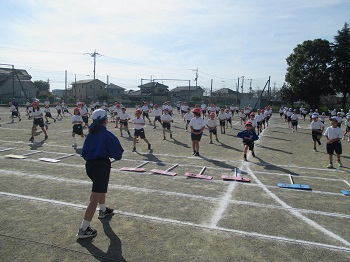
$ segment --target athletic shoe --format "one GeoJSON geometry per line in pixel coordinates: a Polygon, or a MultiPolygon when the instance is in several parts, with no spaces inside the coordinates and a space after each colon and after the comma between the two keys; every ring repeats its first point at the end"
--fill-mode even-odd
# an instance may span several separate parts
{"type": "Polygon", "coordinates": [[[316,149],[314,149],[313,152],[318,152],[318,150],[316,149]]]}
{"type": "Polygon", "coordinates": [[[132,150],[132,152],[136,152],[136,148],[134,147],[132,150]]]}
{"type": "Polygon", "coordinates": [[[339,167],[343,167],[342,163],[340,162],[342,161],[338,161],[338,165],[339,167]]]}
{"type": "Polygon", "coordinates": [[[210,140],[209,144],[213,144],[212,140],[210,140]]]}
{"type": "Polygon", "coordinates": [[[317,140],[318,144],[321,145],[321,144],[320,140],[317,140]]]}
{"type": "Polygon", "coordinates": [[[170,138],[172,138],[172,134],[170,134],[170,138]]]}
{"type": "Polygon", "coordinates": [[[328,167],[326,168],[332,169],[334,167],[332,166],[334,165],[330,164],[326,166],[328,167]]]}
{"type": "Polygon", "coordinates": [[[255,153],[253,152],[252,151],[252,156],[255,157],[256,157],[255,153]]]}
{"type": "Polygon", "coordinates": [[[45,135],[45,138],[43,139],[47,140],[48,139],[48,135],[45,135]]]}
{"type": "Polygon", "coordinates": [[[96,236],[97,234],[97,230],[94,229],[89,226],[84,232],[81,228],[80,228],[77,235],[78,238],[82,239],[96,236]]]}
{"type": "Polygon", "coordinates": [[[196,151],[195,156],[200,156],[198,151],[197,153],[196,151]]]}
{"type": "Polygon", "coordinates": [[[123,134],[121,132],[120,136],[123,137],[123,134]]]}
{"type": "Polygon", "coordinates": [[[148,144],[148,149],[151,150],[151,144],[148,144]]]}
{"type": "Polygon", "coordinates": [[[247,161],[247,157],[245,155],[244,157],[244,161],[247,161]]]}
{"type": "Polygon", "coordinates": [[[166,137],[164,135],[163,140],[166,140],[166,137]]]}
{"type": "Polygon", "coordinates": [[[192,155],[195,155],[196,153],[196,151],[193,151],[192,155]]]}
{"type": "Polygon", "coordinates": [[[54,122],[56,122],[56,119],[54,119],[54,122]]]}
{"type": "Polygon", "coordinates": [[[28,140],[32,142],[34,141],[34,137],[33,136],[28,140]]]}
{"type": "Polygon", "coordinates": [[[77,143],[73,143],[72,146],[73,147],[77,147],[77,143]]]}
{"type": "Polygon", "coordinates": [[[154,129],[156,129],[155,125],[153,128],[154,129]]]}
{"type": "Polygon", "coordinates": [[[350,138],[348,138],[348,142],[350,142],[350,138]]]}
{"type": "Polygon", "coordinates": [[[106,207],[106,210],[104,212],[101,210],[99,210],[99,214],[98,218],[101,219],[107,217],[105,216],[113,215],[113,209],[106,207]]]}
{"type": "Polygon", "coordinates": [[[217,142],[220,142],[218,141],[220,140],[216,139],[217,142]]]}
{"type": "Polygon", "coordinates": [[[19,118],[19,121],[21,121],[21,118],[19,118]]]}

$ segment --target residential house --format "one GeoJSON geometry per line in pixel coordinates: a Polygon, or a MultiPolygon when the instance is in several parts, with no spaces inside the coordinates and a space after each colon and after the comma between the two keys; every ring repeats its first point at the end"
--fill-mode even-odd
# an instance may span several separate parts
{"type": "Polygon", "coordinates": [[[211,101],[216,104],[224,105],[237,104],[240,98],[240,93],[231,89],[227,88],[222,88],[218,90],[212,92],[212,97],[211,101]]]}
{"type": "Polygon", "coordinates": [[[108,100],[109,102],[114,101],[120,101],[124,100],[125,94],[125,88],[119,86],[112,83],[106,86],[106,91],[108,98],[108,100]]]}
{"type": "Polygon", "coordinates": [[[128,93],[128,96],[131,101],[138,102],[144,101],[151,102],[158,104],[162,104],[163,102],[168,100],[169,87],[160,83],[156,82],[151,82],[137,86],[141,89],[136,91],[128,93]]]}
{"type": "Polygon", "coordinates": [[[7,103],[13,99],[11,98],[15,98],[21,104],[25,104],[27,99],[32,100],[36,95],[37,89],[32,81],[31,82],[32,77],[28,74],[26,70],[22,69],[0,68],[0,103],[7,103]]]}
{"type": "Polygon", "coordinates": [[[170,91],[171,100],[174,102],[177,101],[191,101],[193,97],[194,98],[201,101],[203,98],[204,90],[199,86],[177,86],[177,87],[171,90],[170,91]]]}
{"type": "Polygon", "coordinates": [[[97,79],[93,80],[94,79],[91,79],[87,80],[82,80],[72,83],[72,95],[75,100],[79,99],[83,101],[85,101],[98,100],[102,95],[106,95],[106,84],[103,82],[97,79]]]}

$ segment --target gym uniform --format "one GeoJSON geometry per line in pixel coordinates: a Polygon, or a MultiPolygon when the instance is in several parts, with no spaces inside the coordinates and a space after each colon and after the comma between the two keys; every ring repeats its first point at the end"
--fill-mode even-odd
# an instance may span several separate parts
{"type": "Polygon", "coordinates": [[[72,130],[74,131],[71,131],[75,134],[79,135],[83,135],[83,131],[82,126],[83,119],[81,115],[73,115],[72,118],[72,123],[75,122],[80,122],[79,124],[75,123],[76,124],[73,124],[72,130]]]}
{"type": "MultiPolygon", "coordinates": [[[[189,124],[189,126],[193,128],[194,132],[200,132],[202,128],[206,126],[206,123],[204,119],[200,117],[196,118],[195,116],[194,118],[192,118],[189,124]]],[[[200,141],[203,133],[197,134],[195,134],[191,133],[191,140],[193,141],[198,140],[196,141],[200,141]]]]}
{"type": "MultiPolygon", "coordinates": [[[[332,126],[329,126],[326,130],[324,134],[330,140],[338,138],[342,139],[343,136],[342,131],[340,127],[333,128],[332,126]]],[[[333,155],[334,151],[335,151],[336,154],[342,154],[342,148],[341,141],[336,141],[330,144],[327,143],[326,150],[327,148],[327,154],[333,155]]]]}

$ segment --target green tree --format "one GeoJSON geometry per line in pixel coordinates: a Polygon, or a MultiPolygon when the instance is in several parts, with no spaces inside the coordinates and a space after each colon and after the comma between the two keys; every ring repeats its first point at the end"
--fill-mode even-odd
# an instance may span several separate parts
{"type": "Polygon", "coordinates": [[[294,103],[299,100],[298,96],[296,95],[290,85],[288,85],[285,83],[284,83],[280,90],[277,93],[277,95],[278,99],[284,103],[290,104],[293,108],[294,107],[294,103]]]}
{"type": "Polygon", "coordinates": [[[41,95],[44,91],[45,92],[49,93],[50,91],[50,86],[49,82],[44,81],[40,80],[36,81],[33,82],[33,83],[37,89],[37,91],[36,96],[38,97],[41,92],[41,95]]]}
{"type": "Polygon", "coordinates": [[[319,106],[320,96],[329,94],[332,90],[330,87],[330,72],[329,67],[332,57],[332,52],[330,46],[329,41],[321,39],[316,39],[314,40],[308,40],[299,45],[293,50],[294,52],[286,59],[288,66],[285,78],[286,82],[290,85],[294,93],[302,100],[309,104],[313,108],[318,108],[319,106]]]}
{"type": "Polygon", "coordinates": [[[338,31],[338,35],[334,36],[335,42],[331,46],[333,53],[333,60],[331,66],[331,78],[332,86],[336,92],[342,93],[342,108],[345,108],[347,96],[350,92],[350,30],[349,26],[346,22],[341,31],[338,31]]]}

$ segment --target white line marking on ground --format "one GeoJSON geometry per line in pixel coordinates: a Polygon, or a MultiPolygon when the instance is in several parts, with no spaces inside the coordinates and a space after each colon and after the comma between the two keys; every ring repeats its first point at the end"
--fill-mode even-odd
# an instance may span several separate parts
{"type": "MultiPolygon", "coordinates": [[[[114,184],[110,183],[109,188],[117,189],[121,189],[138,192],[153,193],[171,196],[185,197],[188,198],[204,200],[212,202],[218,202],[221,200],[216,197],[209,197],[200,195],[196,195],[183,193],[153,189],[138,187],[123,185],[114,184]]],[[[315,214],[333,217],[344,218],[350,218],[350,215],[338,213],[333,213],[321,211],[304,209],[292,208],[288,208],[282,207],[278,205],[265,204],[252,202],[235,200],[228,200],[230,204],[247,205],[262,208],[262,207],[267,208],[283,210],[295,210],[302,213],[306,213],[315,214]]],[[[36,174],[30,174],[17,171],[12,171],[8,170],[0,169],[0,173],[4,175],[13,175],[26,177],[31,178],[46,180],[65,182],[71,184],[73,183],[85,185],[91,185],[91,182],[87,180],[70,179],[59,177],[46,175],[36,174]]],[[[340,192],[338,195],[343,196],[340,192]]],[[[233,182],[233,183],[237,184],[239,183],[233,182]]]]}
{"type": "MultiPolygon", "coordinates": [[[[345,247],[341,246],[330,245],[321,243],[288,238],[268,235],[232,229],[219,227],[212,228],[206,225],[197,224],[190,222],[176,220],[145,215],[128,212],[114,210],[115,215],[116,214],[148,220],[155,221],[163,223],[174,224],[212,230],[220,231],[224,232],[228,232],[239,235],[253,237],[261,239],[272,240],[282,242],[307,246],[311,246],[329,249],[334,251],[338,251],[350,253],[350,248],[345,247]]],[[[0,195],[7,197],[27,200],[32,201],[43,202],[80,209],[86,209],[85,205],[76,204],[60,201],[42,198],[9,193],[5,192],[0,192],[0,195]]]]}
{"type": "Polygon", "coordinates": [[[349,187],[350,185],[350,183],[345,180],[343,180],[349,187]]]}
{"type": "Polygon", "coordinates": [[[227,207],[230,203],[230,200],[233,192],[237,185],[238,184],[234,182],[229,184],[227,190],[219,202],[218,208],[215,211],[213,215],[210,220],[209,226],[213,228],[215,228],[222,217],[227,207]]]}
{"type": "MultiPolygon", "coordinates": [[[[297,217],[306,223],[322,232],[326,235],[344,244],[345,245],[350,247],[350,243],[346,240],[330,231],[320,225],[314,221],[304,216],[300,213],[294,210],[290,210],[290,213],[297,217]]],[[[284,207],[286,208],[290,208],[292,206],[290,206],[283,201],[276,195],[269,190],[255,175],[251,170],[249,166],[249,163],[243,163],[246,169],[262,189],[273,198],[276,202],[280,204],[284,207]]]]}

